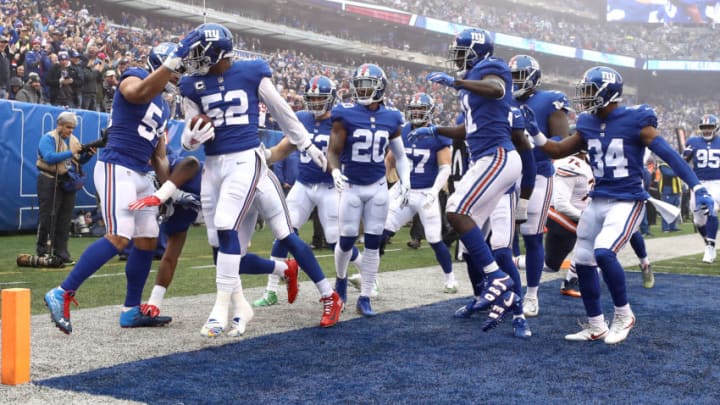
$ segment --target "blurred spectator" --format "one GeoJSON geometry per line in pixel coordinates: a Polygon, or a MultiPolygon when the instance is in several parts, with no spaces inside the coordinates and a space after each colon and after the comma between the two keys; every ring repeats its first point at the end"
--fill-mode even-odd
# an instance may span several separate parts
{"type": "Polygon", "coordinates": [[[74,98],[73,105],[80,109],[83,104],[83,88],[85,79],[84,75],[85,67],[81,60],[81,54],[75,50],[69,50],[70,64],[69,68],[72,73],[73,81],[72,85],[74,98]]]}
{"type": "Polygon", "coordinates": [[[84,79],[82,89],[82,102],[81,107],[82,109],[96,111],[98,108],[97,98],[98,90],[101,88],[103,80],[102,74],[104,67],[104,62],[97,58],[90,58],[90,54],[88,54],[88,59],[83,68],[83,73],[84,79]]]}
{"type": "Polygon", "coordinates": [[[299,159],[299,152],[296,150],[286,158],[273,164],[273,171],[277,177],[283,189],[283,191],[286,196],[294,184],[298,175],[299,159]]]}
{"type": "Polygon", "coordinates": [[[7,98],[7,94],[10,78],[10,61],[8,57],[7,49],[9,40],[7,36],[3,34],[0,34],[0,99],[7,98]]]}
{"type": "Polygon", "coordinates": [[[115,72],[114,70],[106,70],[102,86],[103,90],[103,94],[102,111],[110,113],[112,108],[113,98],[118,84],[115,72]]]}
{"type": "Polygon", "coordinates": [[[74,80],[73,70],[70,64],[69,55],[65,50],[58,53],[58,62],[51,67],[46,77],[46,81],[49,87],[50,93],[50,104],[60,106],[67,106],[71,108],[75,108],[75,101],[73,84],[74,80]]]}
{"type": "Polygon", "coordinates": [[[16,100],[18,92],[21,90],[24,85],[23,80],[16,76],[11,78],[9,82],[8,93],[8,99],[12,100],[16,100]]]}
{"type": "Polygon", "coordinates": [[[28,81],[18,93],[16,100],[29,103],[40,104],[46,104],[46,101],[43,97],[39,74],[33,72],[28,75],[28,81]]]}

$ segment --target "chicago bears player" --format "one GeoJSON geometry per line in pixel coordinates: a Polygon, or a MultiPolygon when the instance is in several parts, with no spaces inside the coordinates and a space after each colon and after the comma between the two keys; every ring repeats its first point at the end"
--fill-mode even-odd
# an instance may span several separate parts
{"type": "Polygon", "coordinates": [[[702,184],[708,189],[714,200],[716,210],[708,212],[702,212],[694,211],[693,220],[706,245],[702,261],[706,263],[714,263],[716,256],[716,239],[718,227],[717,209],[720,205],[720,139],[717,135],[720,128],[720,124],[717,117],[711,114],[706,114],[701,119],[698,127],[700,135],[689,138],[685,147],[683,155],[688,162],[692,162],[693,169],[702,184]]]}
{"type": "MultiPolygon", "coordinates": [[[[199,26],[191,32],[201,39],[183,61],[189,75],[182,78],[180,83],[186,127],[182,137],[183,148],[193,150],[203,145],[206,158],[201,185],[201,200],[210,245],[217,250],[216,278],[217,292],[216,301],[206,323],[200,331],[203,336],[214,337],[226,331],[230,305],[234,308],[233,318],[241,317],[246,304],[238,271],[242,255],[239,229],[248,225],[246,220],[256,196],[264,197],[262,207],[266,217],[276,221],[278,233],[283,219],[287,222],[281,188],[277,190],[265,163],[265,156],[259,147],[258,126],[259,104],[261,99],[293,144],[310,155],[314,162],[324,168],[327,163],[323,154],[312,142],[308,133],[279,94],[271,80],[272,73],[267,63],[261,60],[233,61],[233,34],[221,24],[208,23],[199,26]],[[194,127],[188,124],[199,114],[206,114],[213,121],[209,124],[198,119],[194,127]],[[274,198],[278,191],[281,197],[274,198]]],[[[291,224],[285,223],[284,235],[274,234],[279,239],[287,239],[298,251],[295,256],[306,271],[322,272],[308,247],[306,252],[299,238],[293,238],[291,224]]],[[[290,302],[294,301],[295,296],[288,296],[290,302]]]]}
{"type": "MultiPolygon", "coordinates": [[[[509,122],[512,82],[509,67],[503,60],[493,57],[494,45],[493,39],[486,30],[469,28],[459,33],[450,46],[450,58],[448,62],[455,71],[458,79],[442,72],[431,72],[426,79],[458,90],[460,103],[465,113],[465,124],[454,127],[422,127],[414,130],[410,137],[443,135],[455,139],[466,139],[471,165],[448,200],[447,209],[448,221],[458,233],[472,261],[469,272],[485,274],[477,308],[487,308],[494,303],[506,310],[515,305],[518,297],[512,290],[514,283],[511,277],[499,269],[479,227],[488,219],[505,192],[512,187],[521,174],[521,160],[511,141],[511,131],[509,122]]],[[[471,280],[480,280],[483,276],[471,273],[471,280]]]]}
{"type": "MultiPolygon", "coordinates": [[[[394,186],[390,191],[391,198],[388,215],[383,233],[383,244],[418,213],[428,242],[432,248],[444,274],[444,293],[457,293],[457,283],[452,268],[452,261],[448,248],[442,240],[441,229],[441,215],[438,194],[445,185],[450,175],[451,151],[452,140],[442,137],[426,137],[418,138],[411,144],[406,137],[413,129],[432,124],[435,104],[432,98],[424,93],[415,93],[406,108],[405,115],[406,123],[402,126],[401,133],[405,152],[412,165],[410,176],[410,191],[405,204],[398,192],[401,185],[394,186]]],[[[385,161],[389,170],[395,167],[395,157],[390,152],[385,161]]]]}
{"type": "Polygon", "coordinates": [[[362,286],[356,309],[359,314],[368,317],[375,316],[370,303],[370,296],[379,270],[379,246],[388,212],[389,199],[386,181],[385,157],[388,146],[396,158],[396,165],[399,177],[399,193],[402,199],[406,200],[410,185],[410,165],[405,155],[401,134],[402,114],[394,108],[387,107],[383,102],[384,94],[388,84],[385,73],[379,66],[372,64],[362,64],[354,71],[351,82],[355,104],[343,103],[334,107],[331,114],[332,127],[328,152],[328,163],[335,187],[340,192],[339,209],[339,243],[335,246],[336,289],[345,302],[347,285],[347,269],[352,253],[352,248],[359,234],[360,220],[364,225],[364,241],[365,247],[359,268],[362,278],[362,286]]]}
{"type": "Polygon", "coordinates": [[[49,291],[45,296],[45,301],[51,313],[51,318],[57,327],[66,334],[71,334],[70,303],[75,302],[74,293],[84,281],[98,270],[108,261],[128,246],[130,239],[135,240],[126,264],[127,289],[123,311],[120,317],[120,327],[160,326],[170,322],[172,318],[162,316],[152,317],[141,313],[140,306],[144,285],[150,270],[158,235],[157,208],[132,212],[128,207],[130,202],[153,193],[154,185],[146,173],[153,169],[162,182],[168,177],[168,163],[165,151],[164,137],[165,127],[169,114],[169,108],[162,96],[163,89],[181,65],[181,60],[198,44],[199,36],[195,33],[190,33],[161,60],[152,58],[148,67],[152,73],[140,68],[130,68],[121,74],[119,87],[114,97],[107,147],[101,149],[94,173],[95,184],[100,200],[101,211],[107,227],[107,234],[89,246],[82,255],[73,269],[60,286],[49,291]]]}
{"type": "MultiPolygon", "coordinates": [[[[543,235],[553,192],[553,166],[549,157],[539,148],[535,148],[535,160],[537,167],[537,173],[531,198],[529,200],[520,199],[518,205],[527,207],[528,220],[520,225],[520,232],[523,237],[526,254],[526,270],[527,288],[523,301],[526,316],[537,316],[539,309],[537,293],[544,263],[543,235]]],[[[569,129],[567,113],[570,108],[568,99],[562,92],[541,90],[537,87],[541,85],[541,70],[537,61],[529,55],[515,55],[509,62],[513,80],[513,101],[516,106],[525,105],[531,109],[540,131],[552,137],[565,138],[568,134],[569,129]]]]}
{"type": "Polygon", "coordinates": [[[535,143],[553,158],[560,158],[587,149],[595,180],[595,186],[590,195],[592,199],[581,215],[578,225],[574,259],[578,276],[580,289],[588,320],[581,331],[564,336],[566,340],[575,341],[604,340],[608,345],[624,341],[636,322],[627,297],[624,271],[617,258],[617,253],[639,227],[648,195],[642,184],[643,157],[646,146],[672,167],[675,171],[694,191],[696,208],[708,211],[713,209],[713,199],[682,159],[659,134],[655,112],[647,104],[629,107],[620,105],[623,88],[622,76],[614,69],[600,66],[587,70],[576,88],[575,108],[581,113],[576,121],[577,133],[560,141],[549,140],[540,132],[534,137],[535,143]],[[610,329],[605,322],[600,302],[600,281],[597,269],[598,265],[610,292],[616,309],[610,329]]]}

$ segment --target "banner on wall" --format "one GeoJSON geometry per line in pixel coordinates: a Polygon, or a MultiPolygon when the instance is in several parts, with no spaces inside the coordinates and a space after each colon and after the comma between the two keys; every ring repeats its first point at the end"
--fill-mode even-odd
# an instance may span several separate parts
{"type": "MultiPolygon", "coordinates": [[[[38,211],[37,186],[37,147],[41,136],[55,128],[57,116],[66,109],[58,107],[0,100],[0,178],[0,188],[4,196],[0,199],[0,232],[33,231],[37,228],[38,211]]],[[[78,124],[73,133],[82,143],[88,143],[100,138],[100,130],[106,127],[108,122],[109,114],[82,110],[71,110],[78,115],[78,124]]],[[[93,176],[96,157],[82,167],[88,176],[85,186],[77,192],[76,209],[95,209],[97,204],[93,176]]],[[[190,153],[182,151],[180,140],[184,125],[182,121],[171,120],[168,126],[168,145],[182,155],[191,154],[203,160],[204,154],[200,151],[190,153]]],[[[261,131],[260,137],[264,144],[269,147],[277,143],[283,137],[280,131],[261,131]]]]}

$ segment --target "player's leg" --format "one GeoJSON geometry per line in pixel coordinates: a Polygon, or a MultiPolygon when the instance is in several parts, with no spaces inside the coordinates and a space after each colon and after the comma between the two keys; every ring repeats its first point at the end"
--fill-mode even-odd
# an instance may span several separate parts
{"type": "Polygon", "coordinates": [[[219,336],[226,329],[231,301],[233,293],[241,290],[242,286],[238,271],[241,259],[241,245],[237,229],[251,208],[256,192],[258,182],[267,169],[255,151],[249,150],[228,155],[208,157],[205,163],[205,172],[203,176],[201,188],[201,198],[204,215],[206,211],[206,204],[214,209],[206,219],[206,223],[211,221],[212,227],[208,228],[209,241],[217,243],[218,248],[216,268],[216,278],[217,294],[215,303],[206,323],[199,332],[204,336],[211,337],[219,336]],[[216,230],[215,235],[210,234],[211,230],[216,230]],[[236,169],[241,166],[242,170],[236,169]]]}
{"type": "Polygon", "coordinates": [[[571,341],[585,341],[604,340],[609,331],[601,308],[600,299],[601,288],[594,251],[595,240],[602,228],[603,220],[608,210],[608,205],[604,200],[603,202],[592,200],[581,215],[577,228],[577,238],[573,260],[576,268],[580,290],[588,322],[583,325],[583,329],[577,333],[566,335],[565,339],[571,341]]]}
{"type": "Polygon", "coordinates": [[[604,219],[603,227],[595,242],[595,257],[611,295],[615,308],[615,314],[605,342],[611,344],[619,343],[625,339],[635,323],[635,317],[628,303],[624,270],[617,258],[617,253],[630,239],[633,233],[637,232],[645,210],[645,201],[623,201],[607,203],[611,206],[604,219]]]}
{"type": "MultiPolygon", "coordinates": [[[[430,206],[424,206],[424,196],[422,191],[413,190],[413,197],[412,206],[418,213],[421,222],[424,228],[425,237],[433,250],[435,254],[436,259],[441,267],[444,275],[444,292],[451,294],[457,293],[458,285],[452,267],[452,259],[448,248],[442,240],[442,217],[439,200],[436,198],[430,206]]],[[[388,218],[388,223],[393,212],[391,208],[388,218]]]]}
{"type": "Polygon", "coordinates": [[[500,198],[515,182],[519,178],[521,169],[520,159],[517,152],[498,148],[494,154],[483,157],[474,163],[457,186],[456,191],[449,199],[447,208],[449,221],[455,230],[460,234],[460,238],[476,266],[482,268],[486,276],[480,298],[483,305],[488,307],[504,293],[512,288],[513,282],[510,276],[500,270],[484,237],[473,218],[484,222],[490,215],[500,198]]]}
{"type": "Polygon", "coordinates": [[[549,208],[552,201],[553,178],[537,175],[532,195],[528,204],[528,220],[519,226],[523,238],[525,249],[525,263],[527,286],[525,298],[526,315],[536,316],[539,310],[539,303],[537,295],[545,259],[545,251],[543,245],[543,236],[549,208]]]}
{"type": "Polygon", "coordinates": [[[379,266],[380,257],[379,253],[380,241],[383,233],[383,229],[387,219],[389,203],[389,194],[384,177],[374,184],[360,187],[360,199],[364,202],[362,216],[364,227],[364,234],[365,246],[360,267],[360,271],[362,278],[362,285],[356,308],[357,313],[366,316],[375,316],[376,312],[372,310],[370,303],[370,297],[374,288],[379,266]]]}
{"type": "Polygon", "coordinates": [[[350,260],[355,242],[359,234],[359,227],[363,209],[362,202],[358,193],[359,187],[354,186],[345,189],[340,194],[338,205],[339,240],[334,249],[334,258],[336,273],[336,280],[335,289],[340,296],[343,302],[347,302],[347,270],[350,260]]]}
{"type": "Polygon", "coordinates": [[[101,212],[107,227],[107,232],[105,236],[90,244],[80,257],[77,263],[60,285],[46,293],[44,299],[51,313],[51,319],[62,332],[69,334],[72,330],[70,318],[70,303],[75,301],[75,293],[82,283],[127,246],[134,230],[134,214],[126,207],[115,203],[119,195],[135,195],[135,189],[131,170],[109,163],[99,162],[95,165],[94,174],[95,187],[99,192],[101,212]]]}
{"type": "Polygon", "coordinates": [[[632,248],[640,262],[639,266],[640,266],[643,283],[643,288],[653,288],[655,281],[647,251],[644,238],[639,230],[633,234],[630,240],[630,243],[632,248]]]}

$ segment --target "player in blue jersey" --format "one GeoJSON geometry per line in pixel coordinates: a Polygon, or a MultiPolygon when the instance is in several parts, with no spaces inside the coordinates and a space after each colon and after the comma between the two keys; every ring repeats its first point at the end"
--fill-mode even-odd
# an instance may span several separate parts
{"type": "Polygon", "coordinates": [[[359,231],[360,221],[364,224],[364,252],[359,266],[362,279],[361,291],[356,307],[357,312],[368,317],[376,315],[370,304],[370,297],[379,269],[379,247],[388,211],[389,199],[386,181],[385,157],[388,146],[396,158],[396,166],[400,178],[399,191],[401,198],[406,199],[410,184],[410,166],[405,154],[401,135],[402,113],[385,105],[383,99],[388,83],[384,72],[379,66],[372,64],[363,64],[354,71],[351,81],[355,104],[343,103],[333,108],[331,115],[332,127],[328,152],[328,162],[336,189],[340,192],[339,211],[339,243],[335,246],[336,289],[345,302],[347,285],[347,269],[359,231]]]}
{"type": "Polygon", "coordinates": [[[694,211],[693,220],[706,245],[704,255],[702,259],[703,263],[714,263],[716,256],[716,239],[718,227],[717,209],[720,205],[720,137],[717,136],[720,129],[720,122],[716,116],[711,114],[706,114],[701,118],[698,128],[700,135],[689,138],[682,154],[687,161],[692,163],[693,169],[700,181],[712,195],[716,210],[708,213],[694,211]]]}
{"type": "MultiPolygon", "coordinates": [[[[528,218],[520,227],[526,252],[525,262],[527,286],[523,301],[525,314],[530,317],[539,315],[539,303],[537,294],[545,259],[545,252],[543,246],[543,237],[549,209],[552,202],[554,169],[551,159],[539,148],[535,148],[535,157],[537,174],[530,200],[520,199],[518,205],[527,207],[528,218]]],[[[524,105],[531,109],[540,131],[556,140],[567,137],[569,133],[567,114],[570,108],[568,99],[563,92],[540,90],[541,78],[541,68],[535,59],[527,55],[515,55],[509,62],[513,80],[513,99],[516,106],[524,105]]]]}
{"type": "Polygon", "coordinates": [[[549,140],[540,132],[534,137],[535,143],[553,158],[560,158],[587,149],[595,180],[595,186],[590,195],[592,199],[581,215],[578,224],[574,259],[581,293],[588,320],[581,331],[564,336],[566,340],[575,341],[604,340],[608,345],[624,341],[636,322],[627,297],[624,270],[617,258],[617,252],[623,247],[638,228],[645,210],[645,200],[649,197],[642,184],[643,157],[646,146],[672,167],[675,172],[693,189],[697,210],[713,211],[713,199],[682,159],[659,134],[656,115],[653,109],[646,105],[627,107],[620,104],[624,82],[619,72],[607,67],[595,67],[586,71],[576,88],[575,109],[580,112],[576,123],[577,133],[560,141],[549,140]],[[606,325],[600,302],[601,287],[597,267],[601,270],[613,300],[615,312],[610,328],[606,325]]]}
{"type": "MultiPolygon", "coordinates": [[[[272,72],[264,60],[234,60],[232,32],[220,24],[208,23],[199,26],[191,32],[201,38],[183,62],[189,74],[183,77],[179,85],[183,100],[183,109],[187,124],[182,136],[183,147],[191,151],[203,145],[206,158],[201,187],[202,210],[206,223],[209,243],[217,251],[216,276],[217,294],[215,304],[200,332],[203,336],[214,337],[226,332],[234,335],[238,326],[234,322],[229,331],[227,327],[230,305],[234,309],[233,319],[241,317],[246,304],[238,271],[242,255],[242,245],[248,243],[256,224],[247,222],[257,197],[256,208],[271,225],[275,238],[287,244],[302,268],[313,278],[322,277],[322,271],[308,246],[294,234],[285,208],[282,190],[274,176],[267,168],[258,135],[259,104],[262,100],[292,143],[309,155],[314,162],[324,169],[327,163],[324,154],[313,143],[307,131],[277,91],[271,79],[272,72]],[[202,113],[212,121],[208,124],[199,118],[192,126],[193,118],[202,113]]],[[[289,302],[294,302],[297,291],[295,287],[288,297],[289,302]]],[[[292,277],[291,283],[296,286],[296,277],[292,277]]]]}
{"type": "MultiPolygon", "coordinates": [[[[479,227],[488,219],[502,197],[521,175],[521,160],[511,141],[510,110],[512,82],[509,67],[503,60],[493,57],[494,46],[493,39],[487,31],[472,28],[461,31],[455,38],[450,47],[450,67],[455,70],[457,79],[443,72],[434,72],[427,75],[429,80],[458,90],[459,100],[465,114],[464,125],[453,127],[442,127],[430,126],[416,129],[411,136],[434,136],[438,134],[455,139],[466,139],[471,166],[460,182],[456,184],[456,191],[448,198],[447,209],[448,221],[458,233],[471,259],[468,269],[471,273],[471,280],[480,280],[485,275],[478,303],[478,308],[487,308],[494,304],[493,309],[498,308],[503,317],[519,298],[512,290],[514,283],[511,277],[499,269],[479,227]]],[[[485,331],[495,326],[501,318],[488,319],[485,331]]]]}
{"type": "Polygon", "coordinates": [[[168,317],[151,317],[141,313],[140,308],[143,288],[150,270],[158,235],[157,208],[133,211],[128,208],[130,202],[153,193],[155,188],[147,173],[153,168],[161,182],[168,177],[168,161],[165,153],[164,134],[170,108],[162,97],[163,89],[180,67],[184,56],[197,44],[198,36],[191,33],[184,38],[178,46],[174,44],[161,44],[153,50],[163,54],[164,58],[149,58],[148,68],[152,73],[140,68],[132,68],[125,71],[120,78],[120,83],[114,97],[107,146],[101,150],[94,172],[95,185],[99,195],[102,214],[107,227],[107,235],[89,246],[79,259],[77,264],[60,286],[49,291],[45,296],[45,301],[50,310],[52,320],[61,331],[68,334],[72,331],[69,308],[78,287],[108,261],[124,249],[132,238],[134,243],[126,264],[127,289],[124,307],[119,323],[123,327],[154,326],[165,325],[172,320],[168,317]]]}
{"type": "MultiPolygon", "coordinates": [[[[450,174],[451,150],[452,140],[441,137],[429,137],[419,138],[411,144],[406,137],[414,129],[432,124],[435,104],[431,97],[424,93],[415,93],[406,107],[405,116],[406,121],[401,130],[405,153],[412,166],[410,174],[410,191],[405,204],[399,192],[400,185],[394,186],[390,191],[390,207],[383,234],[383,244],[418,213],[427,239],[444,274],[444,293],[457,293],[457,282],[452,269],[452,260],[448,248],[442,240],[441,229],[441,215],[438,194],[445,185],[450,174]]],[[[395,167],[395,156],[389,152],[385,161],[389,170],[395,167]]]]}

